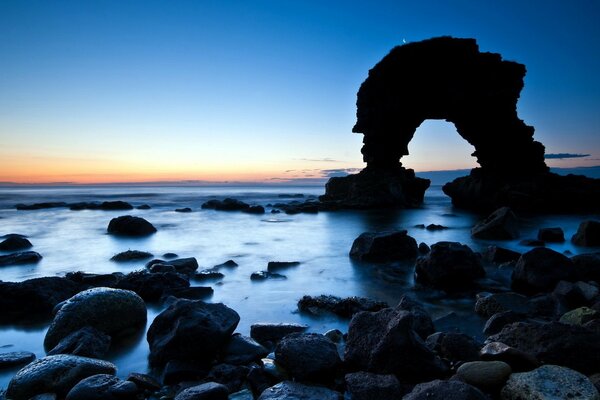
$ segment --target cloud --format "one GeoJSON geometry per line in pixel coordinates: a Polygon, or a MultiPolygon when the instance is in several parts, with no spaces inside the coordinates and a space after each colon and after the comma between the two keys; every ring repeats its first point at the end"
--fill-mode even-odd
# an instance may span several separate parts
{"type": "Polygon", "coordinates": [[[563,153],[548,153],[550,154],[545,154],[545,159],[560,159],[577,158],[581,158],[588,157],[591,155],[589,154],[583,154],[563,153]]]}

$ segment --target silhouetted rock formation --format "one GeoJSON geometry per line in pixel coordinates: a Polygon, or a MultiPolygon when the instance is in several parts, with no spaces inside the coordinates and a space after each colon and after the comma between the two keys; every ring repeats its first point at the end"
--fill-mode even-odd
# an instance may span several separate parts
{"type": "Polygon", "coordinates": [[[525,124],[517,115],[517,102],[524,84],[525,66],[519,63],[503,60],[500,54],[480,52],[476,40],[440,37],[396,47],[370,70],[357,95],[357,122],[352,131],[364,134],[362,152],[367,167],[358,174],[330,179],[326,186],[326,193],[320,200],[351,208],[366,208],[386,206],[414,207],[420,204],[430,181],[415,177],[413,170],[402,168],[401,157],[408,154],[408,145],[418,127],[427,119],[443,119],[454,124],[459,134],[475,147],[474,155],[481,167],[473,169],[469,176],[456,179],[442,188],[457,206],[485,211],[492,211],[502,206],[535,211],[581,211],[600,208],[600,181],[578,176],[560,176],[550,173],[544,161],[544,146],[533,139],[534,128],[525,124]]]}

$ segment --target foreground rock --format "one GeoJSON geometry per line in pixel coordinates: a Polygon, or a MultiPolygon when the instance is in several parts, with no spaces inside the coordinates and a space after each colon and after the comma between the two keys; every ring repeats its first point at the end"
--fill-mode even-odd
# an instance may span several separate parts
{"type": "Polygon", "coordinates": [[[12,234],[14,235],[10,235],[1,242],[0,243],[0,251],[14,251],[27,249],[32,247],[31,242],[26,238],[20,235],[12,234]]]}
{"type": "Polygon", "coordinates": [[[415,271],[415,281],[420,284],[446,290],[451,290],[471,287],[475,281],[486,276],[479,257],[467,246],[456,242],[439,242],[431,246],[431,250],[429,254],[417,260],[415,271]]]}
{"type": "Polygon", "coordinates": [[[528,371],[537,368],[540,364],[536,358],[530,354],[512,347],[500,342],[490,342],[483,347],[480,351],[481,359],[487,361],[501,361],[506,363],[511,366],[512,371],[517,372],[528,371]]]}
{"type": "Polygon", "coordinates": [[[97,374],[84,379],[75,385],[68,393],[65,400],[137,400],[138,389],[135,383],[122,380],[110,374],[97,374]]]}
{"type": "Polygon", "coordinates": [[[148,330],[147,337],[150,348],[150,360],[152,364],[162,365],[171,360],[193,360],[210,363],[227,344],[240,319],[239,315],[235,311],[220,303],[212,304],[201,301],[177,300],[157,316],[148,330]]]}
{"type": "Polygon", "coordinates": [[[472,237],[480,239],[497,240],[509,240],[519,238],[518,219],[509,207],[502,207],[494,212],[485,219],[473,227],[471,231],[472,237]]]}
{"type": "Polygon", "coordinates": [[[336,346],[331,340],[320,334],[312,333],[293,333],[283,338],[278,344],[275,350],[275,355],[277,362],[291,374],[294,379],[298,381],[319,382],[327,382],[332,381],[341,363],[336,346]]]}
{"type": "Polygon", "coordinates": [[[140,217],[127,215],[111,219],[107,229],[108,233],[117,235],[132,236],[145,236],[156,232],[157,230],[150,222],[140,217]]]}
{"type": "Polygon", "coordinates": [[[116,254],[109,260],[119,262],[124,262],[141,260],[150,258],[154,255],[148,252],[134,250],[127,250],[127,251],[116,254]]]}
{"type": "Polygon", "coordinates": [[[346,390],[351,396],[352,400],[395,400],[400,399],[410,390],[407,385],[402,385],[395,376],[390,374],[386,375],[376,374],[365,372],[348,373],[345,377],[346,390]]]}
{"type": "Polygon", "coordinates": [[[457,380],[453,381],[434,380],[430,382],[418,384],[414,388],[410,393],[403,397],[403,400],[487,400],[487,398],[480,390],[466,383],[457,380]]]}
{"type": "Polygon", "coordinates": [[[590,247],[595,246],[600,246],[600,221],[589,220],[583,222],[580,224],[576,233],[571,240],[575,245],[582,246],[590,247]]]}
{"type": "Polygon", "coordinates": [[[223,353],[222,361],[225,363],[235,365],[242,365],[247,364],[253,361],[257,361],[268,355],[268,350],[256,341],[250,337],[244,336],[240,334],[234,334],[228,343],[223,353]]]}
{"type": "Polygon", "coordinates": [[[479,348],[482,346],[471,337],[465,334],[456,332],[436,332],[428,337],[426,341],[427,346],[443,359],[451,361],[455,365],[465,362],[469,362],[479,360],[479,348]]]}
{"type": "Polygon", "coordinates": [[[483,390],[491,390],[499,388],[504,384],[511,374],[512,371],[510,366],[506,363],[501,361],[474,361],[462,364],[457,370],[456,376],[467,383],[483,390]]]}
{"type": "Polygon", "coordinates": [[[389,307],[387,303],[366,298],[353,296],[354,297],[341,298],[329,295],[321,295],[316,297],[310,296],[303,296],[298,302],[298,308],[300,311],[315,315],[321,314],[324,312],[329,312],[344,318],[350,318],[359,311],[369,311],[374,312],[389,307]]]}
{"type": "Polygon", "coordinates": [[[111,341],[111,337],[103,332],[89,326],[83,328],[71,333],[64,338],[52,349],[47,353],[48,355],[65,354],[69,354],[86,357],[101,359],[106,355],[109,349],[111,341]]]}
{"type": "Polygon", "coordinates": [[[229,392],[226,386],[218,383],[212,382],[208,382],[202,384],[185,389],[176,395],[174,400],[227,400],[229,392]]]}
{"type": "Polygon", "coordinates": [[[304,325],[292,323],[256,323],[251,325],[250,336],[260,344],[267,345],[277,342],[287,335],[294,333],[304,332],[308,327],[304,325]]]}
{"type": "Polygon", "coordinates": [[[573,262],[566,256],[553,250],[546,248],[535,248],[522,255],[514,268],[512,275],[512,288],[516,291],[528,294],[533,294],[541,292],[548,292],[553,290],[559,281],[563,280],[568,281],[574,277],[574,271],[573,262]]]}
{"type": "Polygon", "coordinates": [[[30,352],[9,352],[7,353],[0,353],[0,370],[10,368],[21,365],[27,364],[36,359],[35,354],[30,352]]]}
{"type": "Polygon", "coordinates": [[[135,271],[128,274],[116,283],[118,288],[133,291],[139,295],[144,301],[155,302],[171,293],[188,288],[190,285],[188,278],[184,275],[174,272],[152,273],[145,271],[135,271]]]}
{"type": "Polygon", "coordinates": [[[39,253],[32,251],[25,251],[23,252],[19,252],[6,255],[0,257],[0,266],[5,266],[23,264],[36,263],[40,261],[42,257],[39,253]]]}
{"type": "Polygon", "coordinates": [[[116,372],[116,367],[111,363],[104,361],[88,358],[70,355],[55,355],[42,358],[32,362],[18,372],[11,380],[7,388],[7,398],[14,400],[27,400],[36,395],[46,393],[55,393],[61,396],[65,396],[71,388],[83,379],[98,374],[107,374],[114,375],[116,372]]]}
{"type": "Polygon", "coordinates": [[[503,400],[518,400],[522,399],[535,400],[558,399],[587,400],[599,400],[600,396],[593,384],[586,376],[579,373],[568,368],[552,365],[545,365],[530,372],[518,373],[512,374],[500,393],[503,400]]]}
{"type": "Polygon", "coordinates": [[[190,257],[186,258],[180,258],[168,260],[155,259],[148,262],[145,266],[150,269],[154,266],[159,265],[166,266],[168,265],[173,266],[176,272],[187,275],[191,275],[198,269],[199,265],[195,257],[190,257]]]}
{"type": "Polygon", "coordinates": [[[388,262],[415,258],[418,254],[418,246],[416,240],[408,235],[406,230],[399,231],[377,232],[366,232],[360,235],[353,243],[350,253],[351,258],[363,261],[380,262],[388,262]]]}
{"type": "Polygon", "coordinates": [[[46,334],[44,344],[47,349],[52,349],[66,336],[86,326],[92,327],[113,337],[137,329],[146,322],[146,307],[143,299],[131,291],[107,288],[94,288],[79,293],[71,298],[60,308],[46,334]]]}
{"type": "Polygon", "coordinates": [[[310,386],[295,382],[285,381],[277,384],[264,390],[257,400],[341,400],[343,396],[339,393],[323,387],[315,386],[310,386]]]}

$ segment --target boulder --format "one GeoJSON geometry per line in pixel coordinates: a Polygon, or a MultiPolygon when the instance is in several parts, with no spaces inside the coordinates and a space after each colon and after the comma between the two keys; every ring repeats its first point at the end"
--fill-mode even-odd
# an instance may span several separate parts
{"type": "Polygon", "coordinates": [[[236,199],[230,198],[226,198],[223,200],[215,200],[217,199],[210,200],[202,204],[201,208],[206,209],[212,209],[220,211],[242,211],[250,208],[250,205],[242,201],[236,199]]]}
{"type": "Polygon", "coordinates": [[[476,340],[466,334],[454,332],[436,332],[427,338],[426,343],[428,347],[441,357],[452,362],[454,364],[472,361],[479,360],[479,350],[481,346],[476,340]]]}
{"type": "Polygon", "coordinates": [[[418,256],[418,248],[416,240],[408,235],[406,230],[398,231],[372,232],[362,233],[353,243],[350,252],[350,257],[357,260],[375,262],[386,262],[412,259],[418,256]]]}
{"type": "Polygon", "coordinates": [[[40,203],[36,203],[28,205],[24,204],[18,204],[14,206],[18,210],[36,210],[54,208],[58,208],[67,207],[68,205],[67,203],[63,202],[44,202],[40,203]]]}
{"type": "Polygon", "coordinates": [[[122,201],[105,201],[101,203],[97,202],[86,202],[74,203],[69,205],[70,210],[101,210],[110,211],[125,210],[129,210],[134,209],[132,205],[126,202],[122,201]]]}
{"type": "Polygon", "coordinates": [[[511,375],[506,384],[501,390],[501,400],[519,400],[523,399],[534,400],[560,399],[583,400],[599,400],[600,396],[593,384],[585,375],[571,369],[554,365],[545,365],[529,372],[515,373],[511,375]]]}
{"type": "Polygon", "coordinates": [[[600,246],[600,221],[588,220],[589,221],[584,221],[580,224],[576,233],[571,239],[572,243],[578,246],[591,247],[600,246]]]}
{"type": "Polygon", "coordinates": [[[159,259],[150,260],[146,265],[147,268],[151,268],[153,266],[158,264],[171,265],[175,268],[176,272],[184,274],[189,275],[193,273],[197,270],[199,266],[196,257],[190,257],[186,258],[171,259],[167,261],[159,259]]]}
{"type": "Polygon", "coordinates": [[[111,220],[106,231],[110,234],[128,236],[146,236],[154,233],[158,230],[149,222],[141,217],[127,215],[114,218],[111,220]]]}
{"type": "Polygon", "coordinates": [[[138,295],[131,291],[107,288],[92,288],[77,294],[64,303],[56,315],[45,336],[44,344],[47,349],[52,349],[66,336],[87,326],[92,327],[113,337],[138,329],[145,324],[147,311],[144,301],[138,295]]]}
{"type": "Polygon", "coordinates": [[[181,391],[175,396],[174,400],[227,400],[229,393],[227,387],[221,384],[213,382],[209,382],[190,387],[181,391]]]}
{"type": "Polygon", "coordinates": [[[571,259],[573,262],[575,273],[576,279],[582,281],[594,281],[600,283],[600,252],[593,253],[589,253],[577,255],[572,257],[571,259]]]}
{"type": "Polygon", "coordinates": [[[272,273],[278,271],[292,267],[300,266],[300,262],[296,261],[269,261],[267,265],[267,271],[272,273]]]}
{"type": "Polygon", "coordinates": [[[321,382],[328,382],[333,380],[335,374],[341,363],[335,344],[323,335],[314,333],[294,333],[284,337],[278,344],[275,350],[275,356],[278,363],[289,372],[296,381],[321,382]]]}
{"type": "Polygon", "coordinates": [[[532,307],[529,302],[529,298],[520,294],[512,292],[507,292],[503,293],[496,293],[492,294],[488,293],[478,293],[475,305],[475,312],[482,317],[489,318],[496,314],[510,311],[519,314],[528,314],[532,311],[532,307]]]}
{"type": "Polygon", "coordinates": [[[0,242],[0,251],[14,251],[27,249],[32,247],[31,242],[27,238],[20,235],[12,234],[14,235],[9,235],[6,239],[0,242]]]}
{"type": "Polygon", "coordinates": [[[19,351],[21,352],[14,352],[0,353],[0,370],[12,368],[22,365],[27,364],[36,359],[35,353],[19,351]]]}
{"type": "Polygon", "coordinates": [[[182,300],[176,301],[156,317],[148,330],[147,339],[150,346],[150,363],[162,365],[171,360],[194,360],[204,362],[211,362],[221,350],[225,348],[240,319],[239,314],[221,303],[215,304],[206,303],[202,301],[182,300]]]}
{"type": "Polygon", "coordinates": [[[430,250],[430,248],[426,243],[422,242],[420,244],[419,242],[418,248],[419,254],[422,255],[427,254],[430,250]]]}
{"type": "Polygon", "coordinates": [[[242,210],[242,212],[250,214],[264,214],[265,212],[265,210],[263,206],[259,205],[254,205],[242,210]]]}
{"type": "Polygon", "coordinates": [[[483,333],[487,336],[495,334],[501,331],[503,327],[511,323],[524,321],[528,319],[526,315],[518,313],[511,311],[504,311],[493,315],[487,320],[483,329],[483,333]]]}
{"type": "Polygon", "coordinates": [[[446,290],[451,290],[467,288],[473,285],[475,280],[485,277],[485,272],[482,266],[479,258],[468,246],[455,242],[439,242],[431,246],[431,252],[423,257],[417,259],[415,271],[415,281],[420,284],[446,290]]]}
{"type": "Polygon", "coordinates": [[[524,351],[512,347],[500,342],[488,342],[480,351],[480,356],[483,361],[502,361],[508,364],[514,372],[528,371],[537,368],[540,364],[538,360],[533,356],[524,351]]]}
{"type": "Polygon", "coordinates": [[[512,287],[515,291],[527,294],[533,294],[541,292],[548,292],[553,290],[559,281],[564,280],[569,281],[574,278],[574,273],[573,262],[566,256],[553,250],[546,248],[535,248],[525,253],[521,256],[514,269],[512,275],[512,287]]]}
{"type": "Polygon", "coordinates": [[[250,367],[239,365],[233,365],[222,363],[223,364],[218,364],[212,367],[206,377],[201,381],[206,382],[215,382],[226,386],[229,393],[232,393],[242,389],[246,381],[247,376],[250,370],[250,367]]]}
{"type": "Polygon", "coordinates": [[[140,373],[133,372],[128,375],[127,380],[133,382],[139,389],[144,390],[151,392],[155,392],[161,389],[161,385],[156,379],[149,375],[140,373]]]}
{"type": "Polygon", "coordinates": [[[560,281],[556,286],[553,293],[557,298],[569,308],[575,308],[588,305],[594,301],[600,293],[600,289],[595,285],[584,282],[572,282],[560,281]]]}
{"type": "Polygon", "coordinates": [[[400,399],[410,390],[407,385],[402,385],[395,376],[391,374],[385,375],[377,374],[366,372],[356,372],[345,375],[346,390],[350,395],[353,400],[395,400],[400,399]]]}
{"type": "Polygon", "coordinates": [[[511,240],[519,237],[519,223],[517,217],[509,207],[502,207],[495,211],[484,220],[479,223],[472,228],[471,233],[472,237],[479,239],[498,240],[511,240]]]}
{"type": "Polygon", "coordinates": [[[47,353],[48,355],[63,354],[69,354],[86,357],[100,359],[106,355],[109,349],[111,341],[111,337],[105,333],[89,326],[87,326],[69,334],[65,337],[53,348],[47,353]]]}
{"type": "Polygon", "coordinates": [[[258,398],[258,400],[338,400],[342,400],[342,396],[340,393],[324,387],[315,386],[311,386],[295,382],[285,381],[277,384],[264,390],[258,398]]]}
{"type": "Polygon", "coordinates": [[[344,318],[350,318],[359,311],[377,311],[388,307],[387,303],[366,298],[353,296],[354,297],[341,298],[329,295],[311,296],[304,295],[298,302],[298,309],[303,312],[315,315],[319,315],[325,312],[329,312],[344,318]]]}
{"type": "Polygon", "coordinates": [[[403,295],[396,307],[396,311],[406,311],[410,312],[413,318],[412,328],[422,339],[426,339],[430,335],[435,332],[434,324],[430,316],[422,305],[407,295],[403,295]]]}
{"type": "Polygon", "coordinates": [[[581,307],[570,311],[562,315],[559,322],[567,324],[578,325],[583,325],[591,321],[596,319],[600,319],[600,312],[594,310],[587,307],[581,307]]]}
{"type": "Polygon", "coordinates": [[[196,286],[192,287],[171,290],[167,293],[163,299],[164,300],[170,296],[180,299],[196,300],[200,300],[205,299],[213,295],[214,291],[211,286],[196,286]]]}
{"type": "Polygon", "coordinates": [[[275,343],[282,339],[285,336],[292,333],[297,333],[304,332],[308,327],[304,325],[292,323],[256,323],[251,325],[250,332],[250,336],[259,343],[264,344],[275,343]]]}
{"type": "Polygon", "coordinates": [[[250,279],[253,281],[263,281],[269,279],[286,279],[288,278],[284,275],[267,271],[256,271],[251,274],[250,279]]]}
{"type": "Polygon", "coordinates": [[[538,240],[545,242],[554,243],[552,242],[559,243],[565,241],[563,229],[559,227],[553,227],[551,228],[540,228],[537,236],[538,240]]]}
{"type": "Polygon", "coordinates": [[[79,271],[74,272],[68,272],[64,277],[80,284],[86,288],[95,287],[116,287],[117,285],[124,276],[122,273],[118,272],[107,274],[103,274],[87,273],[79,271]]]}
{"type": "Polygon", "coordinates": [[[511,262],[516,262],[520,258],[521,254],[515,251],[504,248],[497,246],[493,245],[486,248],[482,255],[485,261],[497,264],[501,264],[511,262]]]}
{"type": "Polygon", "coordinates": [[[415,386],[411,392],[402,398],[404,400],[487,400],[487,397],[478,389],[464,382],[457,380],[449,381],[436,380],[426,383],[421,383],[415,386]]]}
{"type": "Polygon", "coordinates": [[[154,255],[148,252],[134,250],[127,250],[127,251],[116,254],[109,260],[119,262],[124,262],[141,260],[150,258],[154,255]]]}
{"type": "Polygon", "coordinates": [[[240,365],[247,364],[253,361],[257,361],[264,357],[268,354],[268,350],[256,341],[250,337],[244,336],[240,334],[234,334],[228,343],[223,353],[222,360],[224,363],[236,365],[240,365]]]}
{"type": "Polygon", "coordinates": [[[0,266],[6,266],[24,264],[38,263],[43,257],[38,253],[33,251],[24,251],[22,252],[13,253],[6,255],[0,255],[0,266]]]}
{"type": "Polygon", "coordinates": [[[135,271],[126,275],[116,286],[120,289],[131,290],[138,294],[144,301],[154,302],[159,300],[172,292],[182,289],[188,288],[190,285],[188,278],[184,275],[175,272],[153,273],[146,271],[135,271]]]}
{"type": "Polygon", "coordinates": [[[114,375],[116,372],[116,367],[111,363],[99,360],[71,355],[61,355],[49,356],[36,360],[26,366],[15,374],[8,385],[6,396],[12,400],[27,400],[36,395],[46,393],[56,393],[61,397],[66,395],[76,384],[87,377],[99,374],[109,374],[114,375]]]}
{"type": "Polygon", "coordinates": [[[99,374],[85,378],[75,385],[68,393],[65,400],[137,400],[138,389],[135,383],[122,380],[112,375],[106,374],[99,374]]]}
{"type": "Polygon", "coordinates": [[[463,381],[469,384],[484,390],[491,390],[499,388],[504,384],[511,374],[512,371],[510,365],[501,361],[473,361],[464,363],[457,369],[456,376],[463,381]]]}

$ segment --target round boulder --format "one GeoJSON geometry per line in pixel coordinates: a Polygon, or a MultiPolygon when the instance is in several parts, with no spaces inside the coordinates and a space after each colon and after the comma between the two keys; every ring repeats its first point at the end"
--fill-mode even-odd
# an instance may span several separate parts
{"type": "Polygon", "coordinates": [[[127,215],[113,218],[108,225],[107,232],[111,234],[129,236],[145,236],[156,232],[157,230],[152,224],[143,218],[127,215]]]}
{"type": "Polygon", "coordinates": [[[32,247],[31,242],[26,238],[19,235],[14,234],[10,235],[4,240],[0,243],[0,251],[11,251],[22,250],[27,249],[32,247]]]}
{"type": "Polygon", "coordinates": [[[509,207],[502,207],[494,212],[485,219],[473,227],[471,231],[472,237],[480,239],[501,240],[509,240],[518,238],[519,234],[518,227],[518,219],[509,207]]]}
{"type": "Polygon", "coordinates": [[[507,363],[500,361],[474,361],[462,364],[458,369],[456,374],[462,381],[484,390],[498,388],[504,384],[512,372],[511,368],[507,363]]]}
{"type": "Polygon", "coordinates": [[[87,290],[79,293],[67,300],[57,313],[45,336],[44,344],[47,349],[52,349],[64,338],[70,334],[86,326],[94,328],[112,337],[140,327],[146,322],[147,314],[146,306],[142,298],[132,291],[126,290],[106,288],[101,287],[87,290]]]}
{"type": "Polygon", "coordinates": [[[380,262],[388,262],[415,258],[418,254],[418,248],[416,240],[407,234],[406,230],[398,231],[376,232],[366,232],[360,235],[353,243],[350,253],[351,258],[363,261],[380,262]]]}
{"type": "Polygon", "coordinates": [[[314,381],[327,382],[333,378],[338,367],[341,363],[336,346],[333,342],[321,334],[311,333],[294,333],[285,337],[280,341],[275,350],[276,361],[284,368],[288,370],[297,381],[314,381]]]}
{"type": "Polygon", "coordinates": [[[434,380],[434,381],[423,383],[416,385],[412,391],[401,399],[405,400],[487,400],[487,397],[478,389],[466,383],[457,380],[453,381],[434,380]]]}
{"type": "Polygon", "coordinates": [[[73,387],[67,395],[65,400],[137,400],[138,389],[135,383],[122,380],[112,375],[106,374],[99,374],[88,377],[82,380],[73,387]]]}

